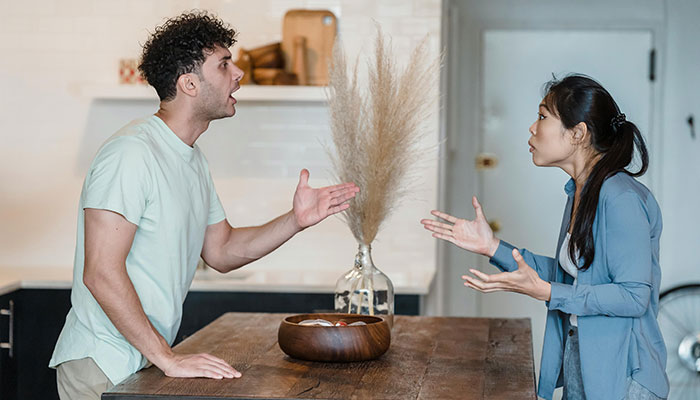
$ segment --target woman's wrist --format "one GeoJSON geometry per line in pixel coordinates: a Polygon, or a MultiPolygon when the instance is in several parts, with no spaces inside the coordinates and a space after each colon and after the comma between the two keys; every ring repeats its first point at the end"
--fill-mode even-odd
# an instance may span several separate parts
{"type": "Polygon", "coordinates": [[[543,301],[550,301],[551,299],[551,286],[550,282],[542,281],[540,298],[539,299],[543,301]]]}
{"type": "Polygon", "coordinates": [[[500,245],[500,239],[499,239],[494,236],[489,247],[484,255],[490,258],[492,258],[495,254],[497,250],[500,245]]]}

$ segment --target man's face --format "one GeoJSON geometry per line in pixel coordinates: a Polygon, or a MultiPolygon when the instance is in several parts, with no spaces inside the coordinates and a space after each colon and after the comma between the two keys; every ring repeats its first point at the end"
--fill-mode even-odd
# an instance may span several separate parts
{"type": "Polygon", "coordinates": [[[199,97],[200,97],[199,110],[204,117],[209,120],[219,119],[234,116],[236,100],[232,94],[240,88],[239,82],[244,73],[231,61],[231,54],[229,50],[218,46],[216,46],[215,50],[205,58],[205,60],[200,69],[200,79],[201,83],[199,97]]]}

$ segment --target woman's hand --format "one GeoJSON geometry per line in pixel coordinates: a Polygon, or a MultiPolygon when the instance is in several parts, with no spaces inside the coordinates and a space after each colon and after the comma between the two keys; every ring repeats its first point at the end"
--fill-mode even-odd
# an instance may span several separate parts
{"type": "Polygon", "coordinates": [[[472,252],[486,256],[491,257],[495,254],[500,242],[495,236],[484,215],[481,206],[475,196],[471,200],[476,213],[476,217],[473,221],[457,218],[445,213],[435,210],[431,211],[431,214],[449,222],[445,223],[429,219],[424,219],[420,221],[426,229],[433,232],[433,237],[449,241],[459,247],[472,252]]]}
{"type": "Polygon", "coordinates": [[[465,275],[461,278],[465,280],[465,285],[483,293],[487,293],[499,291],[506,291],[524,294],[539,300],[545,301],[549,301],[551,296],[551,284],[541,279],[537,273],[525,261],[517,249],[513,249],[513,257],[518,265],[518,269],[512,272],[506,272],[490,275],[486,274],[474,269],[469,270],[476,278],[465,275]]]}

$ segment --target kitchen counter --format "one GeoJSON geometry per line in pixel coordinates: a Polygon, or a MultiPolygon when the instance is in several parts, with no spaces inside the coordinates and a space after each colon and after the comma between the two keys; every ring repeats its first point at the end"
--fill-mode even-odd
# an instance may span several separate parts
{"type": "MultiPolygon", "coordinates": [[[[345,271],[341,270],[256,270],[254,264],[226,274],[221,274],[211,269],[198,270],[192,285],[189,291],[211,291],[224,292],[228,291],[304,293],[333,293],[337,279],[345,271]]],[[[18,289],[70,289],[72,284],[72,268],[55,268],[28,267],[22,268],[0,267],[0,296],[18,289]]],[[[428,294],[430,285],[434,277],[434,270],[409,270],[388,274],[394,285],[396,294],[409,294],[424,295],[428,294]]]]}
{"type": "Polygon", "coordinates": [[[123,400],[140,398],[159,399],[238,399],[267,398],[301,399],[306,398],[349,399],[381,398],[386,399],[536,399],[530,323],[529,319],[500,319],[396,316],[389,350],[377,360],[351,363],[321,363],[296,360],[284,355],[277,343],[277,329],[285,314],[243,313],[227,313],[185,340],[174,348],[174,352],[186,354],[205,352],[223,358],[244,375],[239,379],[214,380],[201,378],[191,379],[168,378],[154,366],[132,375],[101,396],[106,400],[123,400]]]}

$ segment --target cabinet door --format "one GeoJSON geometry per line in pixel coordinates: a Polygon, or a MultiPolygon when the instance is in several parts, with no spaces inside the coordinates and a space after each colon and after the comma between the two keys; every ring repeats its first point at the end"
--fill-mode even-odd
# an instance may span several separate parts
{"type": "Polygon", "coordinates": [[[23,289],[18,292],[17,300],[15,305],[17,326],[16,325],[17,372],[17,399],[34,399],[51,400],[58,399],[56,383],[56,372],[48,367],[49,361],[59,335],[65,322],[65,318],[70,308],[70,290],[64,289],[59,290],[47,289],[23,289]]]}
{"type": "MultiPolygon", "coordinates": [[[[11,358],[9,349],[0,349],[0,399],[13,400],[17,398],[17,368],[16,347],[13,351],[13,355],[11,358]]],[[[0,315],[0,343],[8,343],[10,340],[10,315],[0,315]]],[[[10,310],[10,302],[15,302],[16,297],[15,292],[6,295],[0,296],[0,309],[5,310],[10,310]]],[[[12,333],[13,337],[16,333],[15,329],[12,333]]],[[[13,326],[15,321],[13,319],[13,326]]]]}
{"type": "MultiPolygon", "coordinates": [[[[182,322],[174,344],[176,344],[213,321],[226,312],[253,312],[286,313],[292,314],[299,313],[333,312],[333,293],[285,293],[241,292],[200,292],[194,291],[189,293],[184,303],[182,322]]],[[[419,315],[421,299],[419,295],[407,294],[400,294],[395,296],[395,306],[396,314],[409,315],[419,315]]]]}

